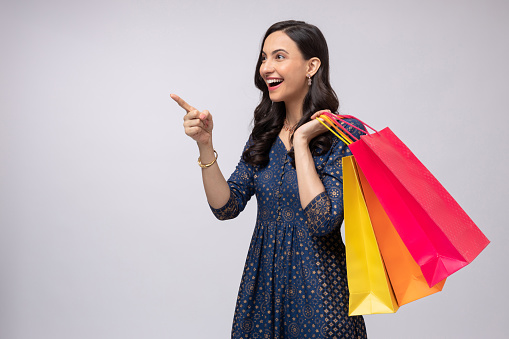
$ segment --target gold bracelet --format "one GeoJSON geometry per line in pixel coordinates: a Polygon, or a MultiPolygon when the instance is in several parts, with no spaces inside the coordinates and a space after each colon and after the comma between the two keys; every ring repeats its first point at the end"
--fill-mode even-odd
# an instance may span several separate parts
{"type": "Polygon", "coordinates": [[[203,164],[201,163],[201,159],[199,156],[198,161],[198,165],[202,168],[207,168],[211,166],[216,162],[218,157],[218,153],[214,150],[215,158],[211,163],[207,164],[203,164]]]}

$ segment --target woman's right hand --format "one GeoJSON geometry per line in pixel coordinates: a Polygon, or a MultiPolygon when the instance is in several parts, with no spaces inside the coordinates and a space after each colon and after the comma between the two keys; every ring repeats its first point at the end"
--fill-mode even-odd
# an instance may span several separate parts
{"type": "Polygon", "coordinates": [[[216,209],[220,208],[226,205],[230,197],[230,188],[220,170],[217,161],[217,154],[214,149],[212,143],[212,134],[213,124],[211,114],[206,110],[201,112],[191,106],[178,96],[174,94],[170,94],[171,98],[177,102],[179,106],[186,110],[184,118],[184,123],[185,133],[197,142],[200,155],[199,158],[199,164],[206,164],[205,169],[202,165],[202,171],[203,184],[209,205],[216,209]]]}
{"type": "Polygon", "coordinates": [[[183,124],[186,134],[193,139],[200,145],[204,145],[212,143],[212,133],[213,125],[212,116],[209,111],[205,110],[201,112],[190,105],[181,98],[174,94],[170,94],[171,98],[181,107],[186,111],[184,118],[184,124],[183,124]]]}

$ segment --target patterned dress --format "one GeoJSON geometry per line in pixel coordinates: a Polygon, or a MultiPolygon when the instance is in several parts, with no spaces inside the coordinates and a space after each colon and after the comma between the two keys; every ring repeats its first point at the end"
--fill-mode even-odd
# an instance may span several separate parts
{"type": "Polygon", "coordinates": [[[343,220],[342,179],[342,157],[351,155],[347,145],[336,139],[328,154],[314,157],[317,172],[327,190],[317,196],[303,209],[299,197],[296,171],[279,136],[271,148],[269,164],[263,168],[250,165],[241,160],[228,181],[231,193],[229,201],[223,208],[211,209],[217,218],[223,220],[236,217],[243,209],[252,195],[256,194],[258,206],[257,218],[239,290],[232,331],[232,339],[324,338],[367,338],[366,331],[362,316],[348,316],[348,292],[344,245],[340,233],[340,226],[343,220]]]}

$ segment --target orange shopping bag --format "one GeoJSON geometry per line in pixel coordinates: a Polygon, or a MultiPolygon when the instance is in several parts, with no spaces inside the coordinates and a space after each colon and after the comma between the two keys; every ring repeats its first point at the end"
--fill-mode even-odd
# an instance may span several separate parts
{"type": "Polygon", "coordinates": [[[399,306],[403,305],[437,292],[441,291],[445,283],[445,279],[430,288],[422,273],[419,266],[414,260],[392,224],[361,170],[356,163],[354,159],[352,159],[357,169],[360,181],[376,238],[383,259],[399,306]]]}

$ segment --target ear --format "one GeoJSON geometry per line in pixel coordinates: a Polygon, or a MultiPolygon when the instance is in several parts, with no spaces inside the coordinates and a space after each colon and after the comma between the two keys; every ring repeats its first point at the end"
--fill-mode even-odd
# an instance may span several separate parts
{"type": "Polygon", "coordinates": [[[315,57],[313,57],[307,61],[307,70],[306,74],[309,74],[311,77],[314,76],[320,67],[321,66],[321,62],[319,58],[315,57]]]}

